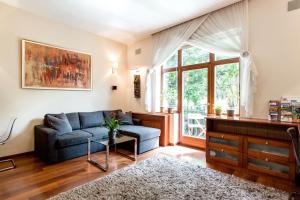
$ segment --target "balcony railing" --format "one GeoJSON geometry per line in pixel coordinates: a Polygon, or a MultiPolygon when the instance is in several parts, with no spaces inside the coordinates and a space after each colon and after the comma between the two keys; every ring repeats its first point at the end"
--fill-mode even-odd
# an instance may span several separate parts
{"type": "Polygon", "coordinates": [[[183,110],[183,119],[184,121],[183,132],[185,136],[190,136],[194,137],[205,138],[206,126],[205,115],[206,117],[207,111],[207,104],[203,104],[199,106],[185,106],[183,110]]]}

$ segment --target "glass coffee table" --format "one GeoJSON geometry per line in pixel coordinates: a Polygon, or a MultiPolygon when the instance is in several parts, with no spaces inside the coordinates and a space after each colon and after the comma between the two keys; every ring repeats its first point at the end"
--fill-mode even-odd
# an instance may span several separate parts
{"type": "Polygon", "coordinates": [[[87,161],[100,169],[104,171],[107,171],[109,166],[109,150],[110,146],[114,146],[115,152],[116,152],[125,157],[134,161],[138,160],[137,159],[137,139],[133,137],[125,135],[119,133],[116,137],[115,142],[114,144],[109,144],[109,140],[107,139],[100,139],[88,138],[88,148],[87,161]],[[101,164],[98,162],[92,159],[91,158],[91,144],[92,142],[104,145],[106,149],[105,158],[105,164],[101,164]],[[129,141],[134,141],[134,156],[131,156],[124,153],[118,151],[117,146],[117,145],[129,141]]]}

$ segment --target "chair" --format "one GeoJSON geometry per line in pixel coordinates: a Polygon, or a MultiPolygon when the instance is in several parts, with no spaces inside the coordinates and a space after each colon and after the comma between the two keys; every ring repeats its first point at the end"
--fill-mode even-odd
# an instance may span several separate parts
{"type": "MultiPolygon", "coordinates": [[[[288,133],[290,138],[291,138],[292,143],[293,151],[296,161],[296,176],[295,183],[296,181],[296,186],[299,186],[300,180],[300,165],[299,148],[299,135],[298,130],[293,127],[292,127],[288,129],[287,132],[288,133]]],[[[289,197],[289,200],[291,200],[300,199],[300,192],[292,192],[289,197]]]]}
{"type": "MultiPolygon", "coordinates": [[[[15,122],[18,119],[16,118],[12,118],[11,122],[9,124],[8,128],[6,132],[3,136],[0,136],[0,145],[5,145],[6,142],[10,139],[12,132],[15,122]]],[[[13,159],[7,159],[3,160],[0,160],[0,163],[4,163],[7,162],[11,164],[11,165],[12,166],[3,168],[1,169],[0,167],[0,172],[6,171],[12,169],[16,168],[16,167],[15,163],[13,159]]]]}
{"type": "Polygon", "coordinates": [[[194,134],[195,130],[194,132],[195,129],[197,133],[198,131],[196,130],[200,129],[199,130],[198,136],[200,136],[200,135],[205,133],[205,128],[201,123],[201,121],[205,120],[205,117],[201,114],[192,113],[188,113],[188,121],[187,119],[188,124],[188,128],[190,132],[190,133],[194,134]]]}

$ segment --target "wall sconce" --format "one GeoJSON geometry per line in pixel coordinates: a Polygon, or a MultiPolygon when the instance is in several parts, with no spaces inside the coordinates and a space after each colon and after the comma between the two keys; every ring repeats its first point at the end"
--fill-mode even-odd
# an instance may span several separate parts
{"type": "Polygon", "coordinates": [[[119,66],[117,61],[114,61],[112,67],[112,73],[114,74],[117,70],[119,66]]]}
{"type": "Polygon", "coordinates": [[[113,89],[111,90],[117,90],[117,86],[115,85],[114,84],[111,88],[113,89]]]}

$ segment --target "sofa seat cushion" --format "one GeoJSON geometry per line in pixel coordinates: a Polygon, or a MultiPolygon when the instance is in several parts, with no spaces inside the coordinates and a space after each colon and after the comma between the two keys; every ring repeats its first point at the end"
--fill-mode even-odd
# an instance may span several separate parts
{"type": "Polygon", "coordinates": [[[107,128],[103,127],[96,127],[92,128],[82,129],[82,130],[91,134],[92,134],[93,138],[100,139],[106,139],[108,138],[108,134],[109,130],[107,128]]]}
{"type": "Polygon", "coordinates": [[[81,130],[75,130],[75,131],[68,133],[66,133],[62,135],[57,136],[56,147],[58,148],[62,148],[70,146],[75,145],[86,143],[88,142],[88,138],[92,137],[92,134],[89,133],[81,130]]]}
{"type": "Polygon", "coordinates": [[[122,125],[119,127],[119,131],[123,134],[135,137],[140,141],[144,141],[150,139],[155,138],[160,136],[160,129],[153,128],[141,126],[127,125],[122,125]]]}

